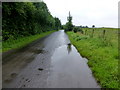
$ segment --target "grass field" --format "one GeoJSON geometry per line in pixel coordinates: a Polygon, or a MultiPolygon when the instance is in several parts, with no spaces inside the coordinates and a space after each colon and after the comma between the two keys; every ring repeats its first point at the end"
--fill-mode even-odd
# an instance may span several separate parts
{"type": "Polygon", "coordinates": [[[118,35],[118,31],[117,29],[101,28],[94,29],[94,33],[93,34],[93,29],[87,28],[89,29],[85,28],[83,29],[84,33],[85,34],[71,32],[67,32],[68,35],[70,39],[72,44],[76,47],[82,56],[88,58],[88,64],[91,69],[93,73],[93,74],[100,85],[105,88],[118,88],[118,35]],[[105,29],[105,34],[103,34],[103,33],[105,29]]]}
{"type": "Polygon", "coordinates": [[[15,40],[11,39],[13,40],[7,40],[9,41],[2,42],[2,52],[9,51],[7,50],[15,49],[23,47],[28,44],[32,42],[37,39],[41,38],[50,34],[53,32],[56,32],[54,31],[49,31],[47,32],[35,35],[25,37],[19,38],[15,40]]]}

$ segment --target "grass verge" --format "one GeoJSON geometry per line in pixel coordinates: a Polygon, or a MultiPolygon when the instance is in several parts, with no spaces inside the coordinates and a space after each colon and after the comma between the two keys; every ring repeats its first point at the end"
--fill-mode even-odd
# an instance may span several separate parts
{"type": "Polygon", "coordinates": [[[93,74],[100,85],[104,88],[118,88],[118,48],[117,44],[118,40],[117,39],[115,40],[111,40],[111,42],[107,41],[107,39],[105,40],[101,38],[95,37],[91,38],[89,35],[85,35],[78,33],[71,32],[67,32],[68,35],[70,40],[71,40],[71,43],[75,46],[82,56],[88,58],[88,64],[91,69],[93,73],[93,74]]]}
{"type": "Polygon", "coordinates": [[[56,31],[49,31],[47,32],[35,35],[33,35],[25,37],[19,38],[15,40],[8,40],[4,42],[2,42],[2,50],[0,51],[4,52],[8,51],[12,49],[16,49],[21,48],[30,43],[33,42],[33,41],[46,36],[56,31]]]}

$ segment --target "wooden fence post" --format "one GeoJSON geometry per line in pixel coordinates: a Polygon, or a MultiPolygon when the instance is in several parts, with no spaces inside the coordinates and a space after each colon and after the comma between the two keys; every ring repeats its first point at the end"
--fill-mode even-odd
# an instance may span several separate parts
{"type": "Polygon", "coordinates": [[[85,35],[87,35],[87,30],[85,30],[85,35]]]}
{"type": "Polygon", "coordinates": [[[92,32],[92,38],[94,34],[94,28],[92,32]]]}
{"type": "Polygon", "coordinates": [[[103,38],[105,38],[105,36],[106,30],[103,30],[103,38]]]}

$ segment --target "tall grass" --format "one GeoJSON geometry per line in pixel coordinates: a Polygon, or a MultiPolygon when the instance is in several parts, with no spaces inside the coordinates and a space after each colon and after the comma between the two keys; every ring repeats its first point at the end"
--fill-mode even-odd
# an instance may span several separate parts
{"type": "Polygon", "coordinates": [[[20,37],[16,39],[12,39],[2,42],[2,50],[3,52],[13,49],[15,49],[23,47],[28,44],[32,42],[37,39],[41,38],[47,35],[52,33],[53,32],[55,31],[49,31],[47,32],[35,35],[33,35],[25,37],[20,37]]]}
{"type": "MultiPolygon", "coordinates": [[[[118,88],[118,36],[117,32],[119,31],[112,29],[105,29],[106,31],[105,38],[102,37],[102,33],[104,29],[95,29],[93,36],[94,37],[91,37],[92,29],[88,29],[86,36],[85,34],[69,32],[67,33],[71,41],[76,47],[82,56],[88,58],[88,64],[90,67],[93,73],[93,74],[100,85],[105,88],[118,88]]],[[[84,33],[86,29],[83,29],[84,33]]]]}

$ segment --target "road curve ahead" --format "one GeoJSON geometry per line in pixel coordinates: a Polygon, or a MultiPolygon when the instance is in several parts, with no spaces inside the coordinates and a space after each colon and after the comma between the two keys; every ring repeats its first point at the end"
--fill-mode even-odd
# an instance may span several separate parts
{"type": "Polygon", "coordinates": [[[87,60],[86,59],[81,57],[81,56],[73,45],[69,44],[70,42],[67,35],[65,34],[64,30],[60,30],[49,35],[48,36],[38,40],[19,50],[14,53],[5,55],[5,53],[3,53],[3,60],[7,62],[2,64],[4,65],[2,66],[3,70],[3,88],[99,88],[99,86],[92,75],[92,73],[87,64],[87,60]]]}

